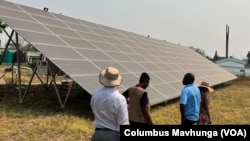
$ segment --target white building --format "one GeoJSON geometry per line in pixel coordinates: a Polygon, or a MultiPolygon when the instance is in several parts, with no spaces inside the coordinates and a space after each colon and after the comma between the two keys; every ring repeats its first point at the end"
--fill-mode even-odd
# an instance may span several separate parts
{"type": "Polygon", "coordinates": [[[38,61],[40,54],[39,52],[30,52],[28,51],[26,55],[26,60],[30,63],[32,63],[38,61]]]}
{"type": "Polygon", "coordinates": [[[219,60],[215,62],[217,64],[228,71],[237,76],[250,76],[250,68],[246,68],[245,65],[246,67],[247,62],[245,62],[245,61],[230,57],[231,58],[227,58],[219,60]]]}

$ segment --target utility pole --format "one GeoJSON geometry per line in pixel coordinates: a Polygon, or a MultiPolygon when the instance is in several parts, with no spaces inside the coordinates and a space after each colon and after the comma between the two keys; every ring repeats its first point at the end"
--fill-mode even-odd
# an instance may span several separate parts
{"type": "Polygon", "coordinates": [[[226,25],[226,58],[228,58],[228,48],[229,34],[229,27],[230,26],[226,25]]]}

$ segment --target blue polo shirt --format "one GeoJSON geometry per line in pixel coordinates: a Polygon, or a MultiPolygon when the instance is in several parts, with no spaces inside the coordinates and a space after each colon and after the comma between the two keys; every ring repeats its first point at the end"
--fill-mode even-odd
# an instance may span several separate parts
{"type": "Polygon", "coordinates": [[[187,84],[189,85],[185,85],[181,92],[180,100],[180,104],[184,104],[185,106],[185,118],[189,120],[196,121],[199,119],[200,106],[201,100],[201,96],[199,88],[196,85],[192,84],[187,84]]]}

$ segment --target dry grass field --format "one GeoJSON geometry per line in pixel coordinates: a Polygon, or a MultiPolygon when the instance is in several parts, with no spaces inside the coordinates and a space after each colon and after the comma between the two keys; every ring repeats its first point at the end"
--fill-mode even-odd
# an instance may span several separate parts
{"type": "MultiPolygon", "coordinates": [[[[19,95],[16,84],[9,84],[11,81],[11,73],[7,73],[2,79],[6,80],[7,84],[0,84],[0,140],[7,141],[89,141],[94,130],[94,126],[92,125],[93,117],[89,104],[91,96],[80,89],[73,89],[65,108],[61,110],[56,94],[55,89],[46,89],[40,85],[32,85],[24,100],[24,103],[18,103],[19,95]]],[[[215,87],[215,91],[210,96],[210,112],[211,110],[212,123],[221,125],[228,124],[245,124],[250,125],[250,78],[242,77],[222,85],[215,87]]],[[[159,104],[152,107],[152,114],[155,124],[162,124],[166,125],[171,124],[180,124],[180,117],[178,99],[176,99],[164,104],[159,104]]],[[[60,92],[62,95],[62,99],[64,99],[67,89],[59,87],[60,92]]],[[[2,74],[4,70],[0,70],[0,74],[2,74]]]]}

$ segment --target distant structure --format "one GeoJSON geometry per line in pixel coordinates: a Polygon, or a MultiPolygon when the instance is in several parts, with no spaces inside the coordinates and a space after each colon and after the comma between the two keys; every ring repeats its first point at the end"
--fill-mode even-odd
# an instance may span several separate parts
{"type": "Polygon", "coordinates": [[[229,35],[229,27],[230,26],[226,25],[226,58],[228,58],[228,49],[229,35]]]}
{"type": "Polygon", "coordinates": [[[215,61],[216,65],[217,64],[226,70],[230,72],[236,76],[250,76],[250,68],[246,66],[247,62],[242,60],[237,59],[232,57],[228,57],[230,58],[226,58],[215,61]]]}

